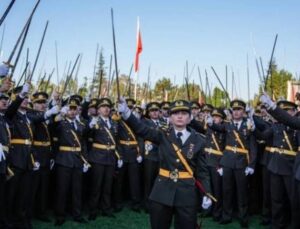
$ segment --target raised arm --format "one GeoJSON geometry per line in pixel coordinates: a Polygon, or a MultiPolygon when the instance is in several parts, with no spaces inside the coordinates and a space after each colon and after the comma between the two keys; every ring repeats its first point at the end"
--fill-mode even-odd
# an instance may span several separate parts
{"type": "Polygon", "coordinates": [[[206,133],[206,131],[202,123],[201,122],[194,119],[192,119],[189,125],[189,126],[198,132],[204,134],[206,133]]]}
{"type": "Polygon", "coordinates": [[[282,123],[292,128],[293,129],[300,129],[300,119],[298,117],[289,115],[286,111],[278,107],[277,106],[274,110],[270,109],[268,112],[277,120],[282,123]]]}
{"type": "Polygon", "coordinates": [[[161,130],[158,130],[154,128],[152,128],[146,125],[140,120],[138,119],[131,113],[128,119],[125,120],[125,121],[134,132],[134,133],[138,135],[145,140],[148,140],[154,142],[155,144],[159,144],[162,138],[163,133],[162,132],[161,130]]]}
{"type": "Polygon", "coordinates": [[[23,100],[24,99],[19,96],[18,95],[14,101],[12,101],[12,102],[8,107],[8,108],[5,113],[5,117],[10,120],[12,120],[15,115],[17,112],[23,100]]]}

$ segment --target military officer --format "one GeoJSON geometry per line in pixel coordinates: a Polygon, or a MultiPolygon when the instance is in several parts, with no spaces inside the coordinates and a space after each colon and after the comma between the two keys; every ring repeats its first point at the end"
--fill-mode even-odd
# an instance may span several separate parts
{"type": "Polygon", "coordinates": [[[65,106],[61,109],[61,114],[55,118],[54,128],[57,133],[58,139],[58,151],[55,158],[56,170],[56,220],[55,225],[59,226],[65,223],[65,209],[68,196],[71,196],[73,220],[79,223],[86,223],[86,220],[82,216],[81,211],[82,173],[87,171],[90,166],[86,158],[86,145],[84,139],[86,127],[76,119],[77,114],[77,109],[79,105],[79,100],[68,98],[65,102],[65,106]],[[71,187],[70,194],[72,195],[68,195],[69,187],[71,187]]]}
{"type": "Polygon", "coordinates": [[[290,201],[292,220],[292,228],[300,228],[300,222],[299,216],[300,210],[300,162],[299,149],[300,135],[298,130],[295,134],[294,129],[300,129],[299,117],[295,116],[297,107],[295,103],[287,101],[282,101],[277,103],[273,102],[267,94],[263,94],[260,99],[260,100],[266,107],[269,113],[270,114],[285,127],[286,134],[281,135],[281,139],[274,137],[278,135],[278,130],[273,132],[273,139],[278,143],[273,146],[278,148],[282,151],[273,154],[274,159],[272,163],[269,163],[271,174],[271,187],[272,209],[272,226],[275,228],[281,228],[287,226],[288,223],[284,220],[285,211],[284,207],[285,203],[283,196],[284,195],[282,190],[286,190],[285,195],[287,195],[290,201]],[[297,142],[294,141],[296,133],[297,142]],[[290,151],[290,145],[294,149],[290,151]]]}
{"type": "MultiPolygon", "coordinates": [[[[170,119],[173,125],[169,132],[167,132],[149,127],[138,120],[132,114],[124,99],[121,99],[119,106],[119,111],[126,122],[133,130],[137,134],[145,139],[157,144],[159,148],[159,156],[160,166],[159,175],[156,180],[149,198],[151,200],[150,215],[151,227],[155,229],[158,228],[163,229],[170,228],[173,215],[175,213],[175,228],[196,228],[197,214],[197,208],[199,204],[199,192],[194,183],[200,184],[198,180],[201,180],[207,194],[210,192],[210,187],[209,176],[206,164],[204,152],[205,141],[201,136],[191,129],[186,129],[191,117],[189,103],[181,100],[172,103],[170,110],[171,115],[170,119]]],[[[203,202],[203,207],[208,208],[211,204],[211,199],[204,195],[203,202]]]]}
{"type": "Polygon", "coordinates": [[[232,221],[233,205],[234,183],[236,183],[237,202],[238,206],[240,222],[241,227],[246,228],[248,227],[248,183],[247,176],[253,174],[256,162],[257,149],[255,136],[254,135],[255,126],[253,120],[244,118],[244,114],[246,105],[243,101],[236,99],[230,102],[230,104],[232,111],[232,121],[221,124],[214,124],[212,119],[209,115],[206,122],[213,130],[225,133],[225,149],[222,157],[220,161],[220,168],[217,172],[222,176],[223,190],[223,210],[221,224],[227,224],[232,221]]]}
{"type": "MultiPolygon", "coordinates": [[[[206,143],[205,150],[207,163],[211,179],[211,183],[213,196],[219,200],[214,205],[212,210],[213,220],[217,221],[221,220],[222,214],[222,177],[217,173],[220,168],[220,161],[223,155],[223,151],[225,147],[225,133],[215,131],[210,128],[208,128],[206,132],[206,143]]],[[[222,124],[226,116],[222,108],[214,108],[212,114],[213,120],[215,124],[222,124]]]]}
{"type": "MultiPolygon", "coordinates": [[[[51,144],[51,138],[48,125],[49,121],[42,122],[34,123],[33,136],[32,153],[34,160],[40,164],[39,170],[33,171],[32,176],[31,197],[30,208],[30,214],[33,214],[36,206],[36,214],[38,219],[45,222],[49,222],[51,220],[46,215],[48,196],[49,183],[50,175],[50,169],[53,168],[54,162],[54,155],[52,151],[51,144]]],[[[32,95],[33,109],[28,111],[29,114],[41,115],[45,113],[47,119],[53,116],[59,112],[58,104],[54,106],[46,112],[48,98],[48,94],[44,92],[37,92],[32,95]]]]}
{"type": "Polygon", "coordinates": [[[116,163],[120,168],[122,165],[122,161],[118,152],[116,143],[117,131],[118,130],[117,123],[110,118],[112,103],[110,99],[106,98],[100,98],[98,106],[98,111],[99,117],[94,117],[89,124],[90,132],[89,136],[93,139],[91,150],[88,153],[88,160],[91,165],[91,175],[90,179],[91,191],[89,201],[89,209],[90,211],[89,220],[95,220],[97,216],[97,208],[100,197],[101,196],[100,206],[102,211],[102,215],[110,217],[114,217],[112,210],[111,199],[113,180],[116,163]]]}
{"type": "Polygon", "coordinates": [[[8,156],[11,137],[11,134],[7,120],[9,117],[6,116],[14,116],[18,109],[19,104],[14,104],[10,107],[8,112],[6,113],[8,109],[9,100],[9,96],[1,91],[0,94],[0,148],[0,207],[1,205],[0,212],[0,228],[6,228],[7,224],[6,219],[6,205],[5,200],[6,194],[5,196],[6,179],[10,179],[14,174],[10,168],[7,160],[8,156]]]}
{"type": "MultiPolygon", "coordinates": [[[[157,177],[159,169],[159,167],[158,146],[152,142],[150,141],[144,141],[144,159],[143,170],[144,174],[143,178],[144,186],[144,197],[145,211],[148,212],[149,210],[149,201],[148,199],[150,194],[156,177],[157,177]]],[[[160,123],[159,116],[160,104],[157,102],[150,102],[146,107],[147,114],[149,118],[150,119],[143,119],[143,123],[148,126],[155,129],[159,129],[161,125],[160,123]]]]}
{"type": "Polygon", "coordinates": [[[12,97],[15,97],[10,107],[19,106],[18,112],[13,114],[12,116],[10,108],[5,112],[9,120],[11,129],[11,141],[10,152],[8,156],[8,160],[11,166],[14,176],[9,180],[7,192],[8,193],[7,200],[7,206],[8,218],[11,224],[16,227],[24,226],[26,228],[30,228],[32,227],[30,219],[30,210],[29,208],[30,202],[31,180],[32,170],[37,171],[41,165],[36,161],[32,153],[33,131],[33,124],[36,123],[43,122],[45,118],[44,114],[35,115],[27,112],[29,100],[28,93],[30,85],[27,83],[22,86],[14,89],[12,97]]]}
{"type": "MultiPolygon", "coordinates": [[[[125,188],[124,183],[127,179],[128,182],[129,194],[131,202],[131,209],[134,211],[140,212],[142,196],[141,185],[140,163],[142,163],[142,158],[141,151],[137,137],[130,128],[124,121],[120,120],[118,124],[118,136],[119,152],[121,157],[123,161],[123,166],[118,169],[118,173],[114,182],[114,191],[115,211],[121,211],[122,207],[124,188],[125,188]]],[[[133,111],[135,103],[135,100],[128,98],[127,101],[129,108],[133,111]]]]}
{"type": "Polygon", "coordinates": [[[170,102],[168,101],[164,101],[163,103],[162,101],[160,105],[161,109],[161,114],[160,116],[161,122],[164,126],[168,127],[170,125],[169,118],[170,102]]]}

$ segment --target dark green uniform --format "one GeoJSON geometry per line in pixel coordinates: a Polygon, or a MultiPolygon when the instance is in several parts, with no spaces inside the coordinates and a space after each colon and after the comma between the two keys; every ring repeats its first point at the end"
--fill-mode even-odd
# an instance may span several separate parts
{"type": "MultiPolygon", "coordinates": [[[[12,104],[12,105],[8,110],[8,112],[6,112],[0,113],[0,142],[2,145],[2,147],[5,157],[4,159],[3,157],[0,163],[0,207],[1,205],[0,212],[0,228],[5,228],[6,222],[6,209],[7,211],[6,202],[6,197],[5,193],[6,183],[6,177],[11,175],[12,174],[8,174],[9,163],[7,159],[8,159],[9,148],[10,142],[11,134],[8,123],[8,119],[12,118],[15,114],[17,112],[18,106],[20,104],[12,104]]],[[[3,99],[8,100],[9,98],[8,96],[4,94],[0,94],[0,99],[2,100],[3,99]]]]}
{"type": "MultiPolygon", "coordinates": [[[[159,170],[159,157],[158,146],[152,142],[150,141],[145,141],[144,144],[145,145],[144,149],[144,153],[143,158],[144,156],[143,167],[143,171],[144,193],[144,198],[145,210],[149,212],[149,201],[148,199],[152,189],[155,180],[158,174],[159,170]]],[[[150,119],[143,119],[144,124],[150,127],[151,128],[157,129],[161,126],[159,120],[155,121],[150,119]]]]}
{"type": "MultiPolygon", "coordinates": [[[[29,210],[32,175],[33,164],[35,160],[32,154],[33,128],[34,123],[44,122],[44,115],[25,113],[27,112],[21,113],[19,110],[14,116],[8,115],[10,117],[11,131],[11,143],[10,152],[8,156],[8,160],[15,175],[10,180],[8,183],[8,187],[7,191],[8,195],[7,201],[7,209],[9,220],[16,225],[26,225],[31,228],[31,223],[29,217],[30,215],[29,210]]],[[[18,106],[22,103],[23,99],[18,96],[15,101],[12,102],[11,107],[18,106]]],[[[10,108],[6,113],[11,113],[10,108]]]]}
{"type": "Polygon", "coordinates": [[[76,120],[77,119],[72,120],[66,119],[56,123],[55,129],[58,137],[58,149],[55,160],[56,166],[56,206],[57,224],[63,223],[65,216],[67,198],[70,196],[72,199],[72,214],[73,218],[77,221],[81,221],[82,217],[81,218],[82,178],[84,159],[82,158],[86,158],[86,145],[84,141],[84,136],[86,127],[76,120]]]}
{"type": "Polygon", "coordinates": [[[117,123],[108,118],[108,120],[110,123],[110,128],[104,120],[100,117],[96,126],[91,129],[89,135],[93,140],[90,151],[88,153],[88,160],[91,164],[90,190],[89,201],[90,219],[92,220],[96,218],[96,212],[100,197],[101,196],[100,206],[103,214],[107,216],[112,216],[111,200],[113,180],[116,164],[117,159],[120,159],[117,150],[116,142],[117,130],[117,123]]]}
{"type": "Polygon", "coordinates": [[[201,180],[207,192],[210,192],[210,187],[209,174],[206,166],[206,162],[204,152],[205,141],[203,137],[195,132],[194,130],[190,130],[190,135],[184,144],[178,147],[182,150],[182,153],[194,173],[194,177],[189,177],[184,166],[180,161],[174,149],[172,144],[179,145],[174,129],[172,129],[167,133],[163,131],[148,127],[131,115],[127,121],[126,121],[137,135],[158,145],[159,149],[160,172],[155,182],[149,198],[152,202],[150,207],[151,223],[152,228],[168,228],[170,227],[173,214],[175,213],[175,222],[176,228],[195,228],[196,226],[197,211],[200,201],[199,191],[195,185],[195,178],[201,180]]]}
{"type": "Polygon", "coordinates": [[[208,128],[206,132],[206,142],[205,151],[207,163],[211,179],[212,191],[213,196],[218,200],[217,203],[214,204],[212,213],[215,221],[216,220],[217,221],[221,219],[222,215],[222,177],[218,174],[217,169],[221,168],[220,167],[220,161],[223,155],[224,146],[225,142],[225,135],[222,133],[215,131],[211,130],[213,129],[208,128]]]}
{"type": "Polygon", "coordinates": [[[114,188],[114,201],[115,207],[117,211],[121,209],[123,204],[124,184],[128,180],[128,184],[130,199],[132,202],[132,209],[136,211],[140,211],[142,197],[141,186],[140,166],[137,161],[137,157],[141,154],[137,138],[132,136],[131,131],[127,128],[125,123],[121,120],[118,125],[118,136],[119,152],[122,159],[124,163],[122,167],[118,169],[117,174],[115,178],[114,185],[113,190],[114,188]]]}
{"type": "Polygon", "coordinates": [[[223,169],[223,209],[222,222],[228,222],[232,220],[233,206],[234,184],[236,182],[237,200],[240,220],[243,225],[248,224],[248,181],[245,172],[247,166],[254,169],[256,162],[257,147],[254,134],[248,128],[246,118],[241,123],[239,130],[233,122],[225,122],[219,125],[213,124],[211,129],[225,133],[225,138],[226,140],[224,153],[220,161],[220,165],[223,169]],[[238,139],[234,133],[235,133],[240,137],[238,139]],[[242,142],[243,146],[240,144],[239,140],[242,142]]]}
{"type": "MultiPolygon", "coordinates": [[[[283,155],[280,157],[284,157],[283,163],[287,164],[289,169],[288,170],[291,175],[291,184],[289,187],[288,193],[290,194],[292,202],[291,201],[292,213],[292,228],[300,228],[300,220],[299,216],[300,212],[300,155],[299,151],[300,133],[299,134],[300,124],[299,117],[294,117],[290,116],[287,112],[282,109],[278,107],[274,110],[267,111],[277,120],[294,129],[298,130],[296,134],[298,148],[294,150],[297,151],[296,157],[293,156],[283,155]]],[[[278,225],[285,224],[280,213],[278,213],[275,217],[279,215],[279,219],[275,219],[274,225],[278,225]]],[[[282,189],[285,185],[281,185],[282,189]]],[[[282,200],[280,198],[280,203],[282,200]]],[[[272,207],[273,209],[273,204],[272,207]]]]}

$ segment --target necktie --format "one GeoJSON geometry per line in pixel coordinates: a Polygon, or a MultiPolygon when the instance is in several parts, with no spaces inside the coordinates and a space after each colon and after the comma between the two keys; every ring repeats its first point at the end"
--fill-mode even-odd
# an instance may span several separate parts
{"type": "Polygon", "coordinates": [[[235,126],[238,131],[238,123],[235,123],[235,126]]]}
{"type": "Polygon", "coordinates": [[[72,120],[71,125],[74,130],[76,130],[75,124],[72,120]]]}
{"type": "Polygon", "coordinates": [[[27,118],[26,114],[22,114],[23,118],[23,120],[27,123],[29,123],[27,118]]]}
{"type": "Polygon", "coordinates": [[[108,120],[106,118],[105,123],[107,128],[111,128],[110,127],[108,120]]]}
{"type": "Polygon", "coordinates": [[[181,147],[183,143],[181,138],[183,134],[182,132],[178,132],[177,134],[177,138],[178,142],[180,145],[181,147]]]}

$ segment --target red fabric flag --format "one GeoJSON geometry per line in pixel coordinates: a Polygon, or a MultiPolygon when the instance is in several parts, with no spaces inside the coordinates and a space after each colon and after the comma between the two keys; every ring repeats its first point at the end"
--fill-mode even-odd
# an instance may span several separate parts
{"type": "Polygon", "coordinates": [[[139,56],[141,53],[143,48],[142,45],[142,41],[140,29],[139,23],[139,19],[138,18],[137,25],[137,46],[135,58],[135,71],[136,73],[139,69],[139,56]]]}

